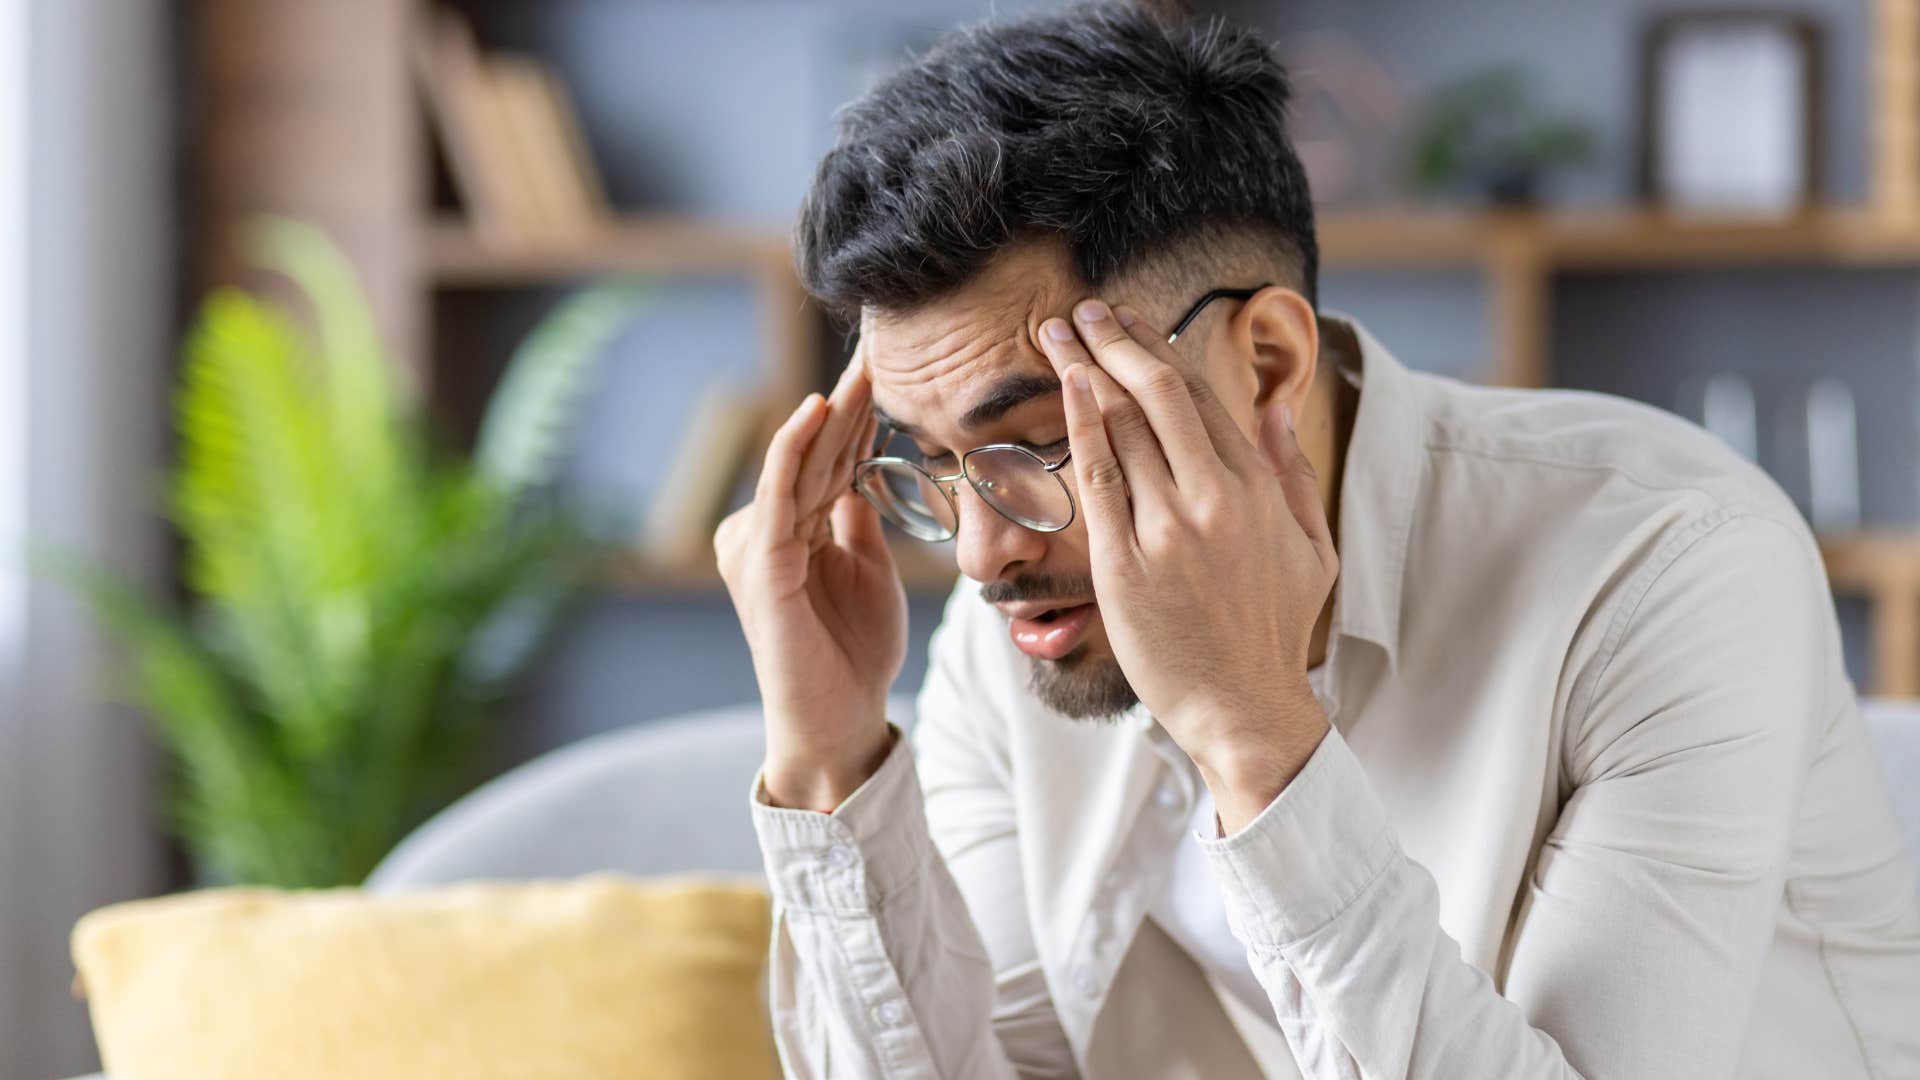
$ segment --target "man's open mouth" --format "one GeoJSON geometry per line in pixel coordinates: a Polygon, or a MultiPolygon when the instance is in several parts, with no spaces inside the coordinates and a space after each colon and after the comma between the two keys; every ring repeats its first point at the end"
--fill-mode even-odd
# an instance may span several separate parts
{"type": "Polygon", "coordinates": [[[1025,654],[1036,659],[1058,660],[1077,648],[1084,638],[1093,616],[1097,611],[1097,604],[1089,602],[1080,604],[1034,610],[1009,618],[1009,635],[1016,647],[1025,654]]]}

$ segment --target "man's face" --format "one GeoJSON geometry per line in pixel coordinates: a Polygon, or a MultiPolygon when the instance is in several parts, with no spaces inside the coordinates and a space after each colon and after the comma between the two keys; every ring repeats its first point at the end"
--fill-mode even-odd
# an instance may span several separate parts
{"type": "MultiPolygon", "coordinates": [[[[1058,245],[1029,245],[1008,250],[964,289],[907,315],[874,315],[863,328],[876,412],[913,441],[935,475],[957,473],[959,457],[979,445],[1020,443],[1052,463],[1068,452],[1064,411],[1055,371],[1036,343],[1042,321],[1067,316],[1084,294],[1058,245]]],[[[1014,644],[1030,659],[1032,689],[1047,705],[1068,716],[1093,719],[1123,712],[1138,701],[1112,654],[1094,595],[1084,513],[1062,531],[1044,533],[1025,528],[989,508],[964,481],[953,489],[958,513],[957,555],[960,572],[982,584],[982,597],[1000,610],[1014,644]]],[[[1149,320],[1169,320],[1175,300],[1129,296],[1117,288],[1101,299],[1135,305],[1149,320]]],[[[1074,490],[1072,466],[1057,474],[1074,490]]]]}

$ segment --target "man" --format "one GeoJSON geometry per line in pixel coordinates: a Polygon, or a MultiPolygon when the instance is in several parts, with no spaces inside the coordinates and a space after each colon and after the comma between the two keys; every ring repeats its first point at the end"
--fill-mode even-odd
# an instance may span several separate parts
{"type": "Polygon", "coordinates": [[[1284,131],[1285,75],[1256,37],[1222,25],[1105,6],[961,33],[848,109],[804,206],[796,255],[810,291],[862,325],[857,357],[830,397],[804,402],[772,441],[753,503],[723,523],[715,544],[753,654],[767,717],[767,755],[752,807],[777,907],[771,994],[784,1065],[793,1077],[1920,1076],[1920,925],[1913,863],[1896,830],[1849,686],[1816,546],[1791,505],[1768,479],[1694,428],[1648,408],[1592,394],[1491,390],[1406,371],[1357,323],[1315,310],[1316,250],[1307,184],[1284,131]],[[934,639],[911,748],[883,711],[905,650],[905,601],[880,528],[883,515],[916,539],[954,539],[963,580],[934,639]]]}

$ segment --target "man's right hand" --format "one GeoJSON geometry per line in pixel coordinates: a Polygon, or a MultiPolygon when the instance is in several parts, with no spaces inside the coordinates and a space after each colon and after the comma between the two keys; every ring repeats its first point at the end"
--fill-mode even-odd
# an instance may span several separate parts
{"type": "Polygon", "coordinates": [[[905,660],[907,601],[876,511],[851,488],[854,465],[867,453],[875,435],[869,381],[858,349],[830,398],[809,395],[773,436],[752,502],[724,519],[713,537],[719,568],[747,637],[767,719],[767,755],[763,771],[767,796],[778,806],[830,812],[877,770],[891,746],[885,711],[886,694],[905,660]]]}

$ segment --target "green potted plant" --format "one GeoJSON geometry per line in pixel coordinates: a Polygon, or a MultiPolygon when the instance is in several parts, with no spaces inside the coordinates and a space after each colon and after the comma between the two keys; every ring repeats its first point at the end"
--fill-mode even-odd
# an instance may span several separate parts
{"type": "Polygon", "coordinates": [[[288,277],[308,304],[307,331],[293,315],[231,288],[210,295],[186,339],[176,411],[179,448],[170,483],[170,518],[181,534],[187,612],[179,617],[104,574],[67,564],[62,568],[126,648],[124,691],[152,720],[172,760],[172,826],[205,881],[316,887],[358,883],[408,829],[471,785],[493,714],[604,554],[548,488],[573,408],[598,358],[637,305],[635,286],[592,287],[565,302],[519,347],[490,403],[470,458],[440,453],[427,436],[423,409],[397,377],[350,266],[317,229],[279,220],[262,223],[251,238],[259,263],[288,277]]]}
{"type": "Polygon", "coordinates": [[[1513,67],[1497,67],[1469,75],[1438,90],[1424,110],[1415,134],[1410,171],[1415,188],[1427,194],[1451,194],[1471,190],[1498,206],[1529,206],[1537,201],[1541,182],[1550,171],[1591,161],[1594,145],[1590,129],[1577,121],[1552,115],[1537,103],[1523,71],[1513,67]]]}

